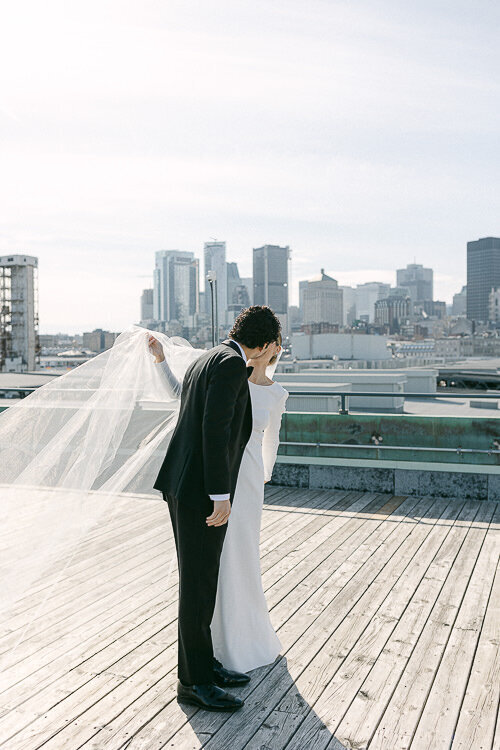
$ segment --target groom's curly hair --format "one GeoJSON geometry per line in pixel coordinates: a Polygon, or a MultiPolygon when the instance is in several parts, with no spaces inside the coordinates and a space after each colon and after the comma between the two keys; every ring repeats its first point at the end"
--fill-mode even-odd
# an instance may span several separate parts
{"type": "Polygon", "coordinates": [[[230,337],[251,349],[263,346],[267,343],[278,341],[281,331],[281,324],[279,319],[270,307],[263,305],[253,305],[242,310],[237,317],[229,333],[230,337]]]}

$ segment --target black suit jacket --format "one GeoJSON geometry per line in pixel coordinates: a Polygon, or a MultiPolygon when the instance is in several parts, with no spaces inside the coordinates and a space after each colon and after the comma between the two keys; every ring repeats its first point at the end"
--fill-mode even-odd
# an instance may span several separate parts
{"type": "Polygon", "coordinates": [[[252,430],[252,413],[248,382],[248,377],[253,368],[247,367],[236,342],[228,339],[199,356],[188,368],[183,379],[179,415],[163,462],[154,484],[155,489],[175,495],[181,501],[198,501],[201,495],[229,493],[232,502],[242,456],[252,430]]]}

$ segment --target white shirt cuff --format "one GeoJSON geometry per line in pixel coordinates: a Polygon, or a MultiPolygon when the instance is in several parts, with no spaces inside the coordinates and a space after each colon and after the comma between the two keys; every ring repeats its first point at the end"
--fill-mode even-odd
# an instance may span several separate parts
{"type": "Polygon", "coordinates": [[[211,500],[216,501],[225,501],[230,499],[230,493],[226,493],[222,494],[210,494],[209,496],[211,500]]]}

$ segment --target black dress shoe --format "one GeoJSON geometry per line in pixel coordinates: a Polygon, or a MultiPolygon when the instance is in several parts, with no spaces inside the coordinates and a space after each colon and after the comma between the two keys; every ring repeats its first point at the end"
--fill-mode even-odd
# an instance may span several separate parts
{"type": "Polygon", "coordinates": [[[182,702],[197,706],[203,709],[211,711],[221,711],[232,712],[238,710],[244,705],[244,701],[228,693],[224,690],[212,683],[201,684],[197,684],[186,686],[179,679],[177,682],[177,698],[178,702],[182,702]]]}
{"type": "Polygon", "coordinates": [[[250,676],[247,674],[224,668],[220,661],[214,658],[213,663],[213,680],[215,684],[221,687],[242,686],[250,681],[250,676]]]}

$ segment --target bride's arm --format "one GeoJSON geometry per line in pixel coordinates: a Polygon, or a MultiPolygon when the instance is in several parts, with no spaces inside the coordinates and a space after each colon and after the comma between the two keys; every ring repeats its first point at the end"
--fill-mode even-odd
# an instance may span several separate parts
{"type": "Polygon", "coordinates": [[[270,481],[275,463],[279,445],[279,436],[282,418],[285,408],[286,401],[289,395],[287,391],[277,402],[271,411],[269,423],[264,431],[262,449],[264,468],[264,482],[270,481]]]}
{"type": "Polygon", "coordinates": [[[169,388],[173,393],[174,396],[178,398],[180,397],[182,389],[182,384],[176,377],[165,359],[158,362],[156,360],[154,363],[161,371],[169,388]]]}
{"type": "Polygon", "coordinates": [[[171,393],[174,397],[179,398],[182,390],[182,383],[176,377],[165,359],[162,344],[153,336],[149,334],[149,348],[151,352],[155,357],[154,365],[158,367],[161,371],[165,381],[171,393]]]}

